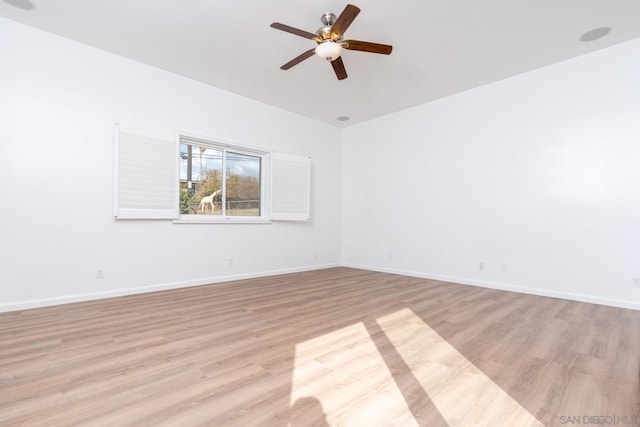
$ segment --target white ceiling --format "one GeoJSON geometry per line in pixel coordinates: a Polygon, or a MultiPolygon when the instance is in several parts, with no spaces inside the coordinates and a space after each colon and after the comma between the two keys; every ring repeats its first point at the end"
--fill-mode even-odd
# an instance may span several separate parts
{"type": "Polygon", "coordinates": [[[389,56],[345,50],[343,58],[349,77],[341,82],[336,79],[331,66],[314,56],[287,71],[279,70],[281,65],[315,45],[313,41],[270,28],[271,22],[279,22],[311,32],[322,26],[320,16],[327,11],[340,15],[346,1],[270,0],[0,0],[0,15],[60,35],[248,97],[337,126],[346,126],[374,118],[635,38],[640,37],[640,2],[636,0],[422,0],[352,0],[363,10],[344,35],[348,38],[394,45],[393,53],[389,56]],[[592,42],[580,42],[579,38],[585,31],[602,26],[612,27],[608,36],[592,42]],[[24,10],[10,4],[33,3],[34,9],[24,10]],[[352,119],[346,122],[338,122],[335,117],[345,115],[352,119]]]}

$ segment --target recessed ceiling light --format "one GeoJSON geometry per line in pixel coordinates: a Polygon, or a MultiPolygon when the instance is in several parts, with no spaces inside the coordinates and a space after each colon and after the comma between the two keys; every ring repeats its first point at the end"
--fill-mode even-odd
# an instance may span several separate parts
{"type": "Polygon", "coordinates": [[[10,5],[18,8],[27,10],[32,9],[34,8],[34,4],[29,0],[2,0],[6,3],[10,5]]]}
{"type": "Polygon", "coordinates": [[[593,41],[597,39],[601,38],[605,36],[610,32],[611,28],[609,27],[599,27],[586,32],[580,38],[581,41],[586,42],[593,41]]]}
{"type": "Polygon", "coordinates": [[[351,118],[347,116],[339,116],[335,118],[337,119],[336,120],[344,122],[345,121],[347,121],[351,118]]]}

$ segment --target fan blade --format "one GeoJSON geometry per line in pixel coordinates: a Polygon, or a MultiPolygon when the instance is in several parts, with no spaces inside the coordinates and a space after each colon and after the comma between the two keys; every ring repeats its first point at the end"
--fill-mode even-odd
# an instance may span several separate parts
{"type": "Polygon", "coordinates": [[[359,8],[351,4],[348,4],[340,15],[336,20],[331,29],[331,35],[336,37],[336,39],[341,38],[344,33],[348,28],[356,17],[360,12],[359,8]]]}
{"type": "Polygon", "coordinates": [[[315,54],[315,48],[313,48],[303,53],[285,64],[280,67],[283,70],[287,70],[291,68],[301,62],[307,59],[315,54]]]}
{"type": "Polygon", "coordinates": [[[293,34],[304,38],[317,40],[317,35],[303,30],[301,30],[284,24],[278,23],[272,23],[270,26],[273,28],[293,34]]]}
{"type": "Polygon", "coordinates": [[[388,45],[381,44],[363,41],[353,40],[347,40],[341,43],[344,48],[350,50],[362,51],[366,52],[382,54],[389,55],[392,51],[392,46],[388,45]]]}
{"type": "Polygon", "coordinates": [[[340,80],[346,79],[348,77],[347,74],[344,64],[341,57],[338,57],[338,58],[330,62],[335,72],[337,78],[340,80]]]}

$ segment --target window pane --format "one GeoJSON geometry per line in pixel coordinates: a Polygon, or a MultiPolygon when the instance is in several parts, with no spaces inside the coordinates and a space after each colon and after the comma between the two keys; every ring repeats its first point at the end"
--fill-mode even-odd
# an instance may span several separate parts
{"type": "Polygon", "coordinates": [[[181,144],[180,149],[180,214],[213,215],[221,215],[222,185],[222,161],[223,151],[202,146],[181,144]]]}
{"type": "Polygon", "coordinates": [[[260,192],[261,158],[249,155],[231,152],[227,152],[226,165],[227,174],[226,183],[226,215],[235,216],[260,216],[261,196],[260,192]]]}

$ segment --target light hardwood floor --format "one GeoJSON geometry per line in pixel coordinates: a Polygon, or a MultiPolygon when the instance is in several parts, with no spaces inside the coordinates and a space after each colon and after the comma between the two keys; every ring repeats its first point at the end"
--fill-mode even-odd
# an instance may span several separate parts
{"type": "Polygon", "coordinates": [[[0,314],[0,425],[101,425],[324,426],[471,425],[506,426],[602,424],[615,419],[619,425],[639,425],[640,407],[639,373],[640,355],[640,312],[636,311],[345,268],[331,269],[72,304],[0,314]]]}

